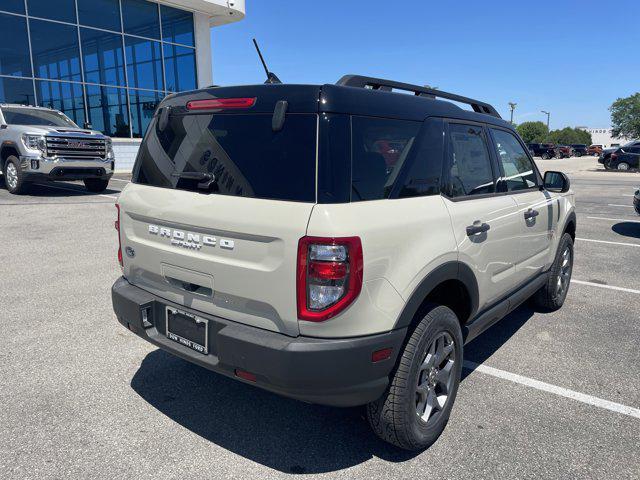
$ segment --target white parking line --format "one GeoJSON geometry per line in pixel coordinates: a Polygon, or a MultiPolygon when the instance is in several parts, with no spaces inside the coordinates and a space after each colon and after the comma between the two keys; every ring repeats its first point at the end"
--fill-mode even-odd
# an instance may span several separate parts
{"type": "MultiPolygon", "coordinates": [[[[46,185],[39,184],[43,186],[50,188],[55,188],[78,193],[82,193],[82,192],[76,189],[60,186],[56,185],[44,184],[46,185]]],[[[116,199],[119,197],[110,195],[102,194],[97,194],[97,196],[99,196],[108,198],[112,199],[116,199]]]]}
{"type": "Polygon", "coordinates": [[[601,220],[623,222],[640,223],[640,221],[636,220],[626,219],[617,218],[605,217],[601,217],[587,216],[586,218],[590,219],[601,220]]]}
{"type": "Polygon", "coordinates": [[[110,180],[113,181],[123,182],[126,183],[130,183],[130,180],[126,180],[115,178],[112,177],[110,180]]]}
{"type": "Polygon", "coordinates": [[[616,245],[625,246],[636,247],[640,247],[640,244],[631,243],[619,242],[609,241],[590,239],[583,238],[577,237],[576,240],[587,242],[599,243],[616,245]]]}
{"type": "Polygon", "coordinates": [[[638,409],[585,394],[547,383],[505,371],[484,365],[465,360],[463,364],[465,368],[523,385],[570,399],[625,415],[640,419],[640,409],[638,409]]]}
{"type": "Polygon", "coordinates": [[[608,206],[615,207],[630,208],[634,208],[634,206],[633,205],[629,205],[613,204],[607,204],[608,206]]]}
{"type": "Polygon", "coordinates": [[[571,279],[571,283],[596,287],[613,290],[626,292],[629,293],[640,294],[640,290],[638,290],[627,288],[614,286],[592,282],[571,279]]]}

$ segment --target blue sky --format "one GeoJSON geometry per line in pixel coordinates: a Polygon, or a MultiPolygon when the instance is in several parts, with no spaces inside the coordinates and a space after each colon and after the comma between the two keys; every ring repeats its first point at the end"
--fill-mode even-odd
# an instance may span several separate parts
{"type": "Polygon", "coordinates": [[[640,91],[640,0],[617,0],[459,1],[268,0],[246,0],[246,18],[238,23],[212,29],[214,83],[222,85],[261,83],[265,76],[250,40],[256,37],[271,69],[286,83],[333,83],[344,74],[356,73],[433,86],[493,103],[505,119],[509,116],[508,101],[517,101],[514,121],[547,120],[540,110],[551,110],[551,129],[580,125],[602,127],[610,125],[609,105],[616,99],[640,91]]]}

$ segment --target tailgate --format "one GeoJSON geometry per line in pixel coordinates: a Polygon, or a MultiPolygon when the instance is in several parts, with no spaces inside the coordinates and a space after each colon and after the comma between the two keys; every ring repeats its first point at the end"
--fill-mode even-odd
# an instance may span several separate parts
{"type": "Polygon", "coordinates": [[[132,248],[134,254],[124,253],[124,274],[130,283],[168,300],[197,310],[238,322],[291,335],[298,335],[296,303],[296,264],[298,240],[304,236],[313,204],[217,195],[201,195],[188,191],[129,184],[119,198],[121,214],[120,222],[123,253],[132,248]]]}

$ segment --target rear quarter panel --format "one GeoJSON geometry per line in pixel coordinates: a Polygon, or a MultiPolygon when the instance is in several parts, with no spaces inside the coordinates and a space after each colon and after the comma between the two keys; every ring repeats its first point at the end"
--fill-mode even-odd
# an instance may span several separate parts
{"type": "Polygon", "coordinates": [[[359,236],[362,242],[364,261],[364,283],[362,292],[353,304],[335,318],[319,323],[300,321],[300,334],[319,337],[344,337],[368,335],[388,331],[393,328],[407,300],[425,276],[441,264],[457,259],[456,245],[449,215],[441,197],[437,196],[358,202],[347,204],[320,204],[315,206],[310,218],[307,235],[336,237],[359,236]]]}

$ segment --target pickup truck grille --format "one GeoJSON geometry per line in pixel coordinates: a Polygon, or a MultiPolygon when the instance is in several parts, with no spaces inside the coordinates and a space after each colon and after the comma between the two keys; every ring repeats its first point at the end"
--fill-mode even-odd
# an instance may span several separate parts
{"type": "Polygon", "coordinates": [[[107,150],[106,140],[98,138],[87,138],[55,136],[46,136],[47,155],[51,157],[55,156],[67,158],[75,158],[79,159],[94,158],[98,158],[102,159],[106,158],[107,150]]]}

